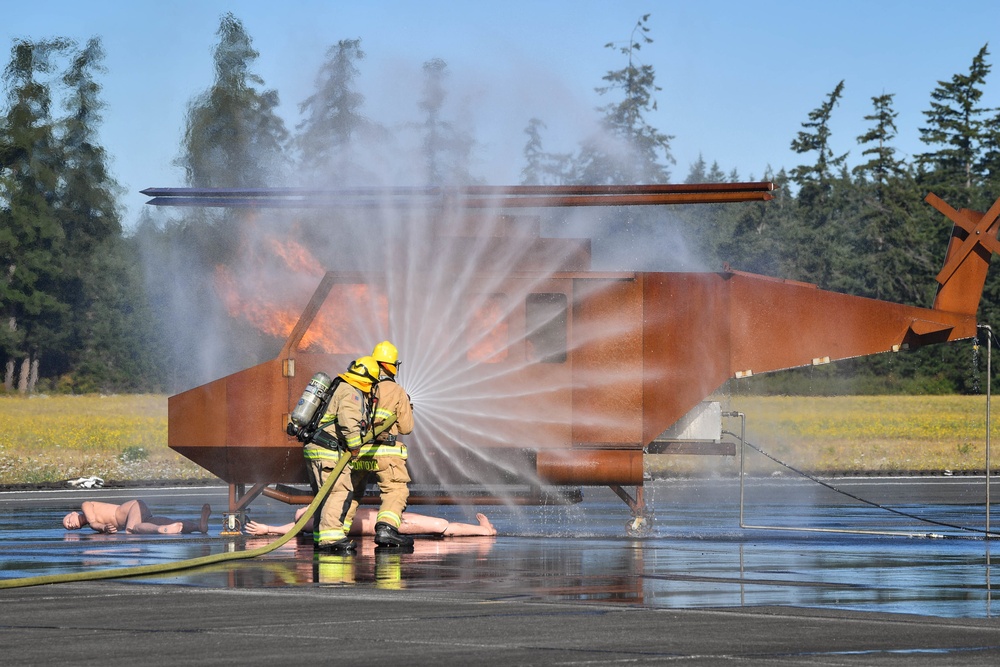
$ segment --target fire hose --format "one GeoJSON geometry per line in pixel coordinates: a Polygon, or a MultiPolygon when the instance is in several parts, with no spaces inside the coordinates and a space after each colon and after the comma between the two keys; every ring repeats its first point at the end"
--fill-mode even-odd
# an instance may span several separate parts
{"type": "MultiPolygon", "coordinates": [[[[49,584],[132,577],[180,571],[232,560],[248,559],[262,556],[283,546],[299,532],[312,517],[352,458],[350,451],[345,451],[328,477],[302,515],[290,530],[276,540],[262,547],[249,550],[219,553],[185,560],[141,566],[9,579],[0,579],[0,589],[8,589],[49,584]]],[[[394,416],[381,424],[366,440],[372,439],[389,428],[396,421],[394,416]]]]}

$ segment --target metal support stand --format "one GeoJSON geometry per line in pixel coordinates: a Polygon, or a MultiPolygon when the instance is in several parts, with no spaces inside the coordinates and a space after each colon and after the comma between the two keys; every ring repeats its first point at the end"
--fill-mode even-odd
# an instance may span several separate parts
{"type": "Polygon", "coordinates": [[[244,484],[229,484],[229,510],[223,514],[223,526],[220,536],[229,536],[242,535],[243,526],[247,523],[248,505],[261,494],[268,485],[264,483],[255,483],[248,492],[244,484]]]}
{"type": "Polygon", "coordinates": [[[744,519],[745,455],[746,448],[745,431],[745,414],[741,412],[724,412],[722,417],[740,417],[742,421],[740,440],[740,463],[739,496],[740,500],[739,521],[740,528],[747,529],[758,529],[783,531],[873,535],[916,537],[941,537],[932,533],[926,533],[891,531],[881,531],[854,529],[838,529],[814,527],[747,524],[744,519]]]}
{"type": "Polygon", "coordinates": [[[644,498],[644,486],[636,486],[635,498],[631,497],[621,485],[610,485],[611,490],[615,492],[628,506],[632,513],[632,517],[626,526],[626,533],[632,537],[643,537],[649,535],[652,530],[652,513],[648,511],[644,498]]]}
{"type": "Polygon", "coordinates": [[[992,372],[991,365],[992,328],[987,325],[978,325],[978,328],[985,329],[987,333],[987,362],[986,385],[986,428],[985,451],[985,474],[986,484],[985,497],[986,509],[985,522],[986,540],[990,539],[991,485],[991,377],[992,372]]]}
{"type": "Polygon", "coordinates": [[[990,520],[991,506],[991,380],[992,371],[991,364],[992,328],[987,325],[977,325],[981,329],[985,329],[987,334],[987,362],[986,385],[986,420],[985,459],[985,478],[986,482],[985,497],[985,551],[987,606],[987,616],[990,616],[990,608],[992,595],[991,580],[990,576],[991,572],[990,535],[991,524],[990,520]]]}

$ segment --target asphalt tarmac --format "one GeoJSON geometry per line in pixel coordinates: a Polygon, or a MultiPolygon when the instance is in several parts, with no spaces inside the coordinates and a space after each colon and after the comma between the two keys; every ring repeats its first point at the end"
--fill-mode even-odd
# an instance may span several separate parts
{"type": "MultiPolygon", "coordinates": [[[[992,540],[983,536],[987,520],[983,478],[849,478],[830,481],[835,490],[791,479],[760,479],[741,490],[732,480],[685,480],[647,484],[646,496],[656,513],[653,531],[641,539],[624,535],[629,511],[609,490],[585,489],[583,503],[564,507],[411,507],[415,511],[461,521],[482,510],[499,529],[496,538],[419,538],[412,553],[376,552],[369,537],[354,557],[317,556],[308,539],[298,538],[262,557],[150,577],[0,589],[0,645],[4,664],[247,664],[357,661],[412,665],[663,664],[929,665],[933,664],[1000,665],[1000,624],[993,600],[992,540]]],[[[0,493],[0,562],[4,579],[145,565],[258,547],[264,539],[219,536],[227,489],[223,486],[0,493]],[[193,519],[204,501],[217,508],[209,536],[109,536],[62,530],[59,519],[85,498],[116,502],[142,496],[158,514],[193,519]]],[[[291,509],[266,498],[252,505],[252,518],[272,524],[290,520],[291,509]]]]}

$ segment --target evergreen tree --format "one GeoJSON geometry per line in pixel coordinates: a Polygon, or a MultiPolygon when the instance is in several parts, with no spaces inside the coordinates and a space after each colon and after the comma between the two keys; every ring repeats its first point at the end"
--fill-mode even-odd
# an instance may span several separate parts
{"type": "Polygon", "coordinates": [[[78,392],[144,390],[161,386],[161,372],[155,360],[157,356],[148,344],[150,320],[146,311],[141,272],[122,235],[118,199],[121,189],[109,173],[105,149],[98,143],[97,132],[104,106],[94,74],[102,71],[103,50],[99,39],[93,38],[75,54],[63,78],[69,94],[65,104],[68,114],[61,124],[65,159],[61,175],[64,185],[61,192],[59,214],[67,242],[62,291],[70,308],[69,336],[64,351],[67,367],[59,388],[78,392]]]}
{"type": "Polygon", "coordinates": [[[932,266],[936,258],[929,254],[933,248],[933,231],[918,223],[923,219],[914,214],[920,203],[920,197],[911,173],[903,161],[897,158],[892,142],[897,133],[892,93],[872,98],[874,112],[864,118],[873,123],[872,127],[856,139],[864,148],[862,153],[869,160],[853,168],[856,187],[862,198],[860,216],[861,228],[854,251],[862,261],[857,273],[864,281],[859,292],[864,296],[925,306],[927,286],[933,282],[932,266]]]}
{"type": "Polygon", "coordinates": [[[190,103],[183,145],[183,153],[177,162],[185,171],[188,186],[198,187],[247,188],[273,186],[284,181],[287,169],[285,146],[288,140],[288,133],[281,118],[275,113],[280,101],[276,91],[258,89],[265,84],[251,69],[259,54],[252,46],[252,41],[241,23],[231,12],[222,17],[217,35],[221,38],[214,50],[215,79],[211,88],[199,95],[190,103]]]}
{"type": "Polygon", "coordinates": [[[726,214],[734,220],[728,255],[734,267],[747,271],[773,276],[781,276],[781,263],[790,251],[787,230],[791,228],[797,211],[797,202],[788,192],[789,178],[784,169],[773,175],[768,166],[762,180],[775,182],[776,189],[772,201],[727,207],[726,214]]]}
{"type": "Polygon", "coordinates": [[[661,90],[655,83],[655,71],[653,66],[639,62],[639,54],[643,45],[652,43],[647,24],[650,15],[646,14],[637,23],[627,44],[621,47],[609,42],[605,47],[619,50],[628,62],[623,69],[609,72],[602,79],[609,84],[595,89],[601,96],[617,90],[622,93],[623,98],[598,109],[603,115],[601,126],[605,136],[587,138],[583,143],[576,161],[575,178],[577,183],[596,184],[669,183],[670,173],[667,165],[676,163],[669,149],[672,136],[664,134],[648,123],[643,114],[657,110],[654,93],[661,90]]]}
{"type": "Polygon", "coordinates": [[[544,151],[541,134],[541,130],[547,126],[538,118],[531,118],[528,125],[524,131],[528,136],[524,151],[526,166],[521,170],[521,185],[557,185],[566,183],[568,176],[569,162],[571,158],[571,154],[555,154],[544,151]]]}
{"type": "MultiPolygon", "coordinates": [[[[710,169],[706,177],[708,183],[722,183],[727,181],[727,177],[721,168],[717,161],[713,161],[710,169]]],[[[728,178],[729,182],[736,182],[738,179],[735,169],[731,173],[728,178]]]]}
{"type": "Polygon", "coordinates": [[[980,200],[984,208],[991,206],[993,202],[1000,198],[1000,113],[996,113],[985,123],[981,147],[981,157],[976,170],[982,181],[982,189],[980,200]]]}
{"type": "MultiPolygon", "coordinates": [[[[769,172],[766,180],[774,180],[779,186],[775,200],[768,202],[751,202],[739,204],[706,204],[678,207],[678,214],[685,218],[693,244],[706,260],[708,270],[720,270],[729,267],[733,269],[779,276],[783,242],[782,231],[783,200],[785,196],[780,187],[787,179],[783,173],[772,177],[769,172]]],[[[713,168],[704,174],[704,179],[697,182],[720,182],[714,179],[723,172],[713,162],[713,168]]]]}
{"type": "MultiPolygon", "coordinates": [[[[148,225],[138,243],[149,252],[143,256],[155,314],[184,369],[171,388],[182,388],[207,381],[221,373],[232,372],[256,362],[271,341],[233,318],[217,294],[215,282],[219,267],[228,266],[237,255],[243,235],[248,232],[253,215],[241,210],[215,211],[191,210],[155,231],[148,225]]],[[[230,13],[221,17],[218,43],[213,52],[215,79],[210,89],[196,96],[189,105],[181,158],[177,161],[185,170],[188,185],[198,187],[251,188],[281,185],[285,177],[288,163],[284,150],[289,138],[283,122],[277,114],[278,96],[274,90],[262,90],[263,80],[251,71],[258,54],[241,22],[230,13]]]]}
{"type": "Polygon", "coordinates": [[[827,289],[850,291],[857,274],[848,265],[856,260],[851,250],[856,232],[856,203],[850,199],[851,185],[846,166],[846,154],[835,157],[831,145],[831,131],[829,125],[833,110],[838,104],[845,85],[841,80],[823,104],[811,112],[791,146],[797,153],[815,153],[815,163],[800,165],[791,170],[790,177],[799,187],[794,222],[786,228],[787,246],[785,271],[790,277],[815,283],[827,289]]]}
{"type": "Polygon", "coordinates": [[[98,144],[97,131],[104,105],[100,97],[100,86],[93,77],[94,73],[103,71],[101,64],[104,54],[100,40],[94,37],[75,56],[63,79],[70,92],[66,105],[69,114],[62,124],[62,140],[65,156],[61,175],[66,184],[61,197],[63,226],[71,251],[82,256],[92,255],[94,246],[108,239],[120,236],[122,232],[117,199],[122,191],[109,172],[106,151],[98,144]]]}
{"type": "Polygon", "coordinates": [[[92,271],[102,280],[96,292],[88,285],[89,300],[81,323],[80,348],[73,351],[72,374],[65,378],[66,383],[56,388],[78,392],[157,392],[166,389],[166,344],[156,323],[143,287],[144,274],[139,252],[132,239],[117,236],[109,238],[97,247],[89,263],[92,271]]]}
{"type": "Polygon", "coordinates": [[[738,175],[735,169],[728,175],[724,172],[718,162],[714,160],[710,168],[700,153],[698,160],[691,165],[688,175],[684,182],[688,184],[738,182],[739,180],[738,175]]]}
{"type": "Polygon", "coordinates": [[[447,63],[438,57],[423,63],[423,89],[417,106],[424,117],[418,125],[421,133],[421,151],[426,169],[426,183],[430,185],[455,184],[467,184],[473,181],[470,169],[471,156],[475,143],[472,137],[457,128],[454,123],[444,118],[443,111],[448,92],[445,83],[449,75],[447,63]]]}
{"type": "Polygon", "coordinates": [[[954,206],[973,208],[981,203],[976,189],[982,179],[982,174],[977,171],[983,160],[982,145],[984,141],[984,119],[989,110],[980,106],[986,78],[992,66],[985,61],[989,53],[985,44],[973,59],[968,74],[955,74],[950,82],[938,81],[938,86],[931,94],[931,108],[924,112],[928,125],[920,129],[921,141],[935,150],[916,156],[921,169],[921,184],[954,206]]]}
{"type": "Polygon", "coordinates": [[[359,72],[356,63],[365,58],[360,39],[342,40],[328,50],[327,57],[317,77],[315,92],[299,105],[300,112],[306,117],[297,125],[298,134],[295,139],[300,159],[301,170],[307,178],[314,176],[326,181],[331,180],[341,183],[367,184],[373,181],[371,174],[366,174],[360,154],[367,150],[367,146],[358,147],[359,141],[365,139],[371,140],[384,133],[379,127],[360,112],[365,98],[356,88],[355,80],[359,72]]]}
{"type": "Polygon", "coordinates": [[[9,390],[16,385],[19,391],[32,391],[42,369],[41,360],[61,349],[68,310],[61,291],[66,243],[58,212],[59,172],[63,157],[51,113],[52,98],[49,82],[43,77],[52,71],[54,58],[69,48],[69,41],[57,39],[40,41],[15,40],[4,78],[7,89],[8,108],[3,121],[5,156],[0,175],[0,321],[0,354],[4,361],[4,386],[9,390]]]}
{"type": "Polygon", "coordinates": [[[685,179],[685,184],[691,184],[704,183],[708,182],[708,168],[703,156],[699,154],[698,160],[691,165],[688,175],[685,179]]]}
{"type": "Polygon", "coordinates": [[[120,237],[121,229],[116,198],[117,185],[109,174],[103,149],[96,142],[96,131],[102,105],[99,96],[100,88],[92,74],[99,70],[103,53],[99,39],[93,38],[77,53],[63,79],[70,92],[66,105],[69,114],[62,123],[62,139],[65,156],[61,177],[64,184],[60,197],[59,218],[66,240],[65,270],[62,277],[62,291],[69,309],[68,338],[65,345],[66,365],[72,368],[79,366],[81,358],[99,351],[107,353],[114,340],[93,340],[94,326],[99,319],[108,320],[108,313],[101,310],[105,276],[94,270],[98,250],[107,251],[111,240],[120,237]]]}
{"type": "Polygon", "coordinates": [[[830,142],[831,131],[829,125],[833,110],[838,104],[844,88],[844,81],[840,81],[821,106],[809,113],[808,121],[802,123],[803,128],[792,142],[791,147],[797,154],[815,153],[815,162],[810,165],[799,165],[790,171],[791,180],[799,186],[799,200],[807,207],[817,206],[824,200],[829,199],[836,170],[845,164],[847,154],[835,157],[830,142]]]}
{"type": "Polygon", "coordinates": [[[852,170],[855,176],[862,176],[873,188],[872,194],[878,202],[884,201],[892,184],[908,174],[904,161],[897,159],[895,155],[896,151],[891,142],[896,136],[897,130],[894,119],[898,116],[892,105],[894,94],[885,94],[872,98],[874,112],[864,117],[865,120],[872,121],[873,125],[868,131],[857,138],[859,144],[866,146],[861,154],[869,157],[868,161],[857,166],[852,170]]]}

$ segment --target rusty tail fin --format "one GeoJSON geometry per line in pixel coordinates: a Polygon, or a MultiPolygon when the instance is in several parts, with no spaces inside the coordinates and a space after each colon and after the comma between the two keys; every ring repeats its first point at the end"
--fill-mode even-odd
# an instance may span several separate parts
{"type": "Polygon", "coordinates": [[[956,210],[931,192],[924,200],[953,221],[954,225],[943,268],[936,277],[939,285],[933,306],[935,310],[975,316],[978,309],[993,251],[1000,252],[1000,244],[997,240],[998,222],[1000,215],[1000,199],[985,213],[964,209],[956,210]]]}

